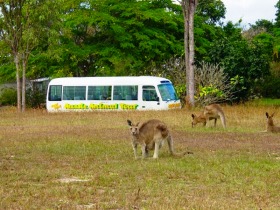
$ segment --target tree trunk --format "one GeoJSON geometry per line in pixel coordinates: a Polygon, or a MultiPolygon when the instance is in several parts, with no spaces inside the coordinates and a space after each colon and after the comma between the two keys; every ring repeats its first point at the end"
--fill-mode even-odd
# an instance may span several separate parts
{"type": "Polygon", "coordinates": [[[195,92],[194,70],[194,18],[195,8],[197,4],[198,0],[182,0],[181,5],[183,10],[184,18],[184,38],[185,56],[186,78],[186,102],[187,106],[194,106],[195,104],[194,96],[195,92]]]}
{"type": "Polygon", "coordinates": [[[189,63],[188,61],[189,67],[189,82],[188,86],[189,90],[188,89],[189,95],[189,102],[191,106],[193,106],[195,105],[195,101],[194,97],[195,91],[194,72],[194,16],[196,4],[197,3],[196,1],[198,0],[190,0],[189,9],[189,63]]]}
{"type": "Polygon", "coordinates": [[[21,112],[21,88],[20,73],[19,57],[18,53],[14,53],[14,60],[16,68],[16,72],[17,88],[17,111],[20,112],[21,112]]]}
{"type": "Polygon", "coordinates": [[[189,5],[189,1],[187,0],[182,0],[181,4],[183,12],[184,18],[184,40],[185,58],[185,62],[186,80],[186,106],[189,106],[189,90],[188,86],[189,82],[189,64],[188,66],[189,58],[189,9],[188,11],[189,5]]]}
{"type": "Polygon", "coordinates": [[[27,64],[26,66],[27,62],[25,57],[23,54],[22,65],[22,105],[21,103],[22,112],[24,112],[26,107],[26,68],[27,64]]]}

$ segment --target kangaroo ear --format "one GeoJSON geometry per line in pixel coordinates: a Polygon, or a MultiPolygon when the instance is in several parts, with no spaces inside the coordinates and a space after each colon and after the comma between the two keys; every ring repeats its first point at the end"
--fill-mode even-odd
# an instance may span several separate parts
{"type": "Polygon", "coordinates": [[[132,124],[133,123],[129,120],[127,120],[128,125],[131,126],[132,124]]]}
{"type": "Polygon", "coordinates": [[[269,118],[269,115],[267,111],[266,113],[266,117],[269,118]]]}
{"type": "Polygon", "coordinates": [[[275,113],[275,112],[270,116],[273,117],[275,113]]]}
{"type": "Polygon", "coordinates": [[[193,114],[191,115],[193,119],[195,118],[195,114],[193,114]]]}

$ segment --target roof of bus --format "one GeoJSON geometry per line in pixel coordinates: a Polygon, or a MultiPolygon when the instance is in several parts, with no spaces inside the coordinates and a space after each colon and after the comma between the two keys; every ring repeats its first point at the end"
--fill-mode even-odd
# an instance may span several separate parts
{"type": "Polygon", "coordinates": [[[72,77],[56,78],[50,81],[49,85],[74,85],[76,86],[93,85],[142,85],[140,84],[147,85],[152,85],[159,84],[164,81],[164,82],[168,81],[169,82],[171,81],[167,79],[162,77],[148,76],[118,76],[116,77],[72,77]]]}

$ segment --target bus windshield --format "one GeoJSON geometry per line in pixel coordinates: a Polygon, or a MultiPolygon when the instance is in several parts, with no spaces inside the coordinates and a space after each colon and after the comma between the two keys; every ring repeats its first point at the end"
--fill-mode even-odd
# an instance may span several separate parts
{"type": "Polygon", "coordinates": [[[162,84],[158,85],[158,88],[163,101],[178,100],[178,97],[172,84],[168,83],[170,84],[162,84]]]}

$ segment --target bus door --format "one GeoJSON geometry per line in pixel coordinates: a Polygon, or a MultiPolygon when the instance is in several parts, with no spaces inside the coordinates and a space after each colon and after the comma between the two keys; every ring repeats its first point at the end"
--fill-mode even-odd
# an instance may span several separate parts
{"type": "Polygon", "coordinates": [[[148,86],[142,86],[142,97],[143,103],[141,107],[141,109],[145,109],[150,110],[155,109],[159,109],[160,105],[159,97],[156,91],[156,90],[155,86],[151,86],[152,85],[148,86]]]}

